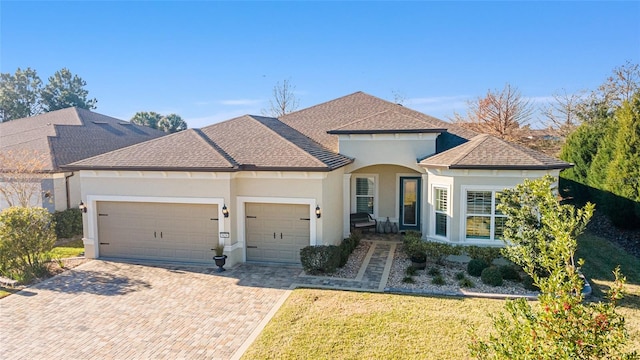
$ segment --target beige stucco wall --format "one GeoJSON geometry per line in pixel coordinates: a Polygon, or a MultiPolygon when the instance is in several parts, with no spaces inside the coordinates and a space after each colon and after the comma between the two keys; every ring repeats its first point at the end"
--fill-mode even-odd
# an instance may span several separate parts
{"type": "Polygon", "coordinates": [[[419,172],[413,169],[402,166],[392,165],[373,165],[358,169],[352,172],[351,181],[351,212],[355,212],[355,198],[353,194],[355,194],[355,180],[358,175],[372,175],[376,176],[378,182],[377,186],[378,196],[376,200],[377,207],[374,215],[379,221],[384,220],[389,217],[391,222],[397,222],[399,214],[399,176],[422,176],[419,172]]]}
{"type": "Polygon", "coordinates": [[[341,240],[342,215],[341,208],[341,184],[343,171],[339,170],[331,173],[273,172],[205,173],[169,172],[85,171],[80,172],[82,200],[90,207],[88,213],[84,215],[85,241],[85,251],[88,257],[96,253],[97,235],[97,213],[92,209],[96,205],[87,200],[116,196],[121,201],[125,201],[129,198],[141,201],[152,198],[183,199],[194,201],[201,198],[212,198],[221,199],[220,209],[224,203],[230,212],[229,218],[220,218],[223,222],[223,231],[229,233],[229,238],[222,238],[228,258],[227,265],[231,266],[245,260],[244,227],[245,223],[243,218],[245,202],[257,201],[262,202],[303,203],[310,205],[312,240],[319,244],[336,244],[341,240]],[[319,220],[314,216],[316,203],[321,205],[322,216],[319,220]]]}
{"type": "Polygon", "coordinates": [[[339,245],[343,237],[343,188],[342,184],[343,180],[344,172],[342,168],[326,174],[327,178],[323,181],[322,190],[322,200],[320,204],[322,216],[319,220],[322,236],[322,240],[320,245],[339,245]]]}
{"type": "Polygon", "coordinates": [[[436,149],[436,138],[438,134],[360,134],[356,135],[339,135],[339,153],[356,159],[346,170],[350,172],[363,167],[380,164],[395,164],[407,167],[419,172],[423,171],[417,164],[417,160],[425,157],[434,154],[436,149]]]}
{"type": "Polygon", "coordinates": [[[449,205],[450,209],[449,236],[448,241],[460,244],[468,244],[491,245],[499,246],[504,245],[499,241],[470,242],[465,237],[465,227],[464,223],[465,215],[462,211],[465,207],[465,196],[464,189],[469,187],[480,190],[498,190],[518,185],[526,179],[533,179],[540,178],[547,174],[557,177],[559,170],[529,170],[525,171],[519,170],[439,170],[428,169],[429,193],[427,238],[434,240],[442,241],[444,239],[433,236],[433,209],[432,188],[433,184],[450,186],[449,205]]]}

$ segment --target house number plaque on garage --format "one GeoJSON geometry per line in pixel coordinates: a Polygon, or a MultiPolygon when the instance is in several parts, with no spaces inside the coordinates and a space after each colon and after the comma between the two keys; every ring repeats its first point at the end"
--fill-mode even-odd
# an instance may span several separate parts
{"type": "Polygon", "coordinates": [[[229,232],[220,232],[219,235],[220,238],[229,238],[230,234],[229,232]]]}

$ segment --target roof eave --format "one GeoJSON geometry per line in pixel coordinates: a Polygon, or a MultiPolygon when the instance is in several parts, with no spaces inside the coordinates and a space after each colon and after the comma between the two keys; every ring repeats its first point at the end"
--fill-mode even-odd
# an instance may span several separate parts
{"type": "Polygon", "coordinates": [[[387,134],[410,133],[442,133],[448,131],[445,129],[392,129],[388,130],[382,129],[375,130],[330,130],[326,132],[332,135],[355,134],[387,134]]]}
{"type": "Polygon", "coordinates": [[[206,167],[174,167],[152,166],[94,166],[72,165],[66,165],[61,167],[62,169],[69,170],[96,170],[103,171],[107,170],[116,171],[180,171],[203,172],[233,172],[238,171],[238,167],[224,167],[220,168],[206,167]]]}

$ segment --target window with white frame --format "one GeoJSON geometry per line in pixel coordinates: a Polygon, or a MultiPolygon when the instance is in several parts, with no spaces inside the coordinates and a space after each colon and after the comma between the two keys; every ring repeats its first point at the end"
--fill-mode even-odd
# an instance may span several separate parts
{"type": "Polygon", "coordinates": [[[374,213],[375,179],[376,178],[367,176],[368,177],[355,177],[355,212],[364,212],[373,215],[374,213]]]}
{"type": "Polygon", "coordinates": [[[443,187],[434,187],[433,191],[434,207],[434,211],[435,215],[434,218],[435,224],[434,229],[437,236],[447,237],[448,231],[448,214],[448,189],[443,187]]]}
{"type": "Polygon", "coordinates": [[[466,239],[498,240],[503,238],[503,234],[506,216],[496,209],[497,204],[496,195],[500,191],[472,190],[466,190],[466,239]]]}

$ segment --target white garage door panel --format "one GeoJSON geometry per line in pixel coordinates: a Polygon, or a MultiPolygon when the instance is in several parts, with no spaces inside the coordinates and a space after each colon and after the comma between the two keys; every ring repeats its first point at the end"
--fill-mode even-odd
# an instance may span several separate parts
{"type": "Polygon", "coordinates": [[[212,249],[217,242],[218,236],[217,205],[157,203],[116,202],[98,202],[98,215],[99,251],[101,257],[114,257],[192,262],[210,261],[213,255],[212,249]]]}
{"type": "Polygon", "coordinates": [[[310,235],[309,205],[277,204],[246,203],[246,227],[247,261],[279,262],[284,263],[300,263],[299,253],[302,248],[309,245],[310,235]]]}

